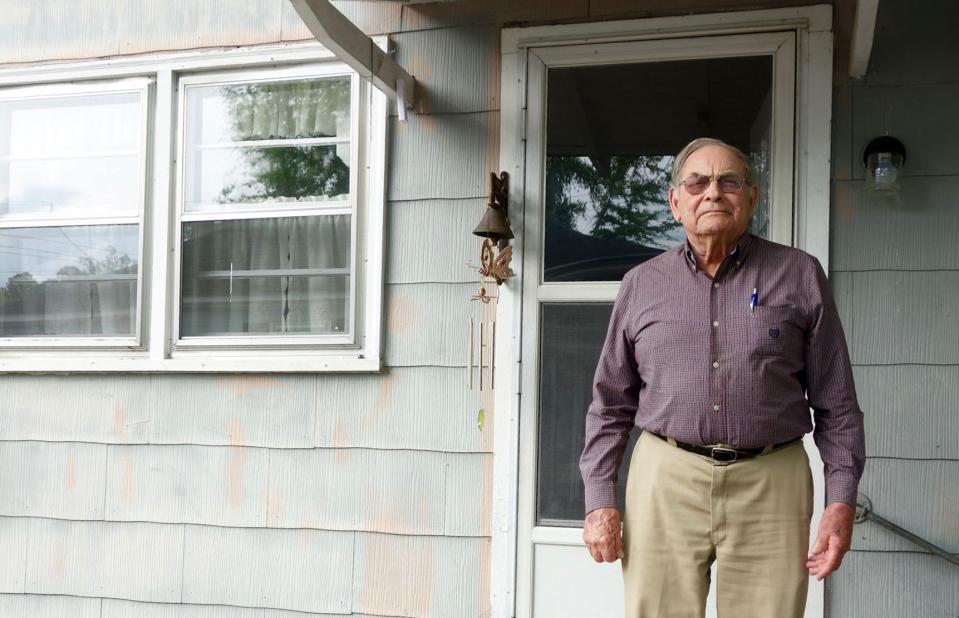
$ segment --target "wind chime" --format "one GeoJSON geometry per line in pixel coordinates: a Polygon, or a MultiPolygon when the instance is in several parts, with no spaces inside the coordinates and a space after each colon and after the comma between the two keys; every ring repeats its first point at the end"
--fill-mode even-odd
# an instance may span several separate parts
{"type": "Polygon", "coordinates": [[[514,238],[508,219],[509,174],[504,171],[498,176],[494,173],[490,173],[490,200],[481,220],[473,231],[474,235],[484,238],[481,249],[480,266],[471,266],[481,275],[479,292],[471,297],[471,301],[479,301],[488,306],[492,303],[493,310],[483,312],[494,317],[481,319],[477,333],[474,319],[470,317],[468,377],[469,388],[474,389],[474,367],[478,367],[478,386],[481,391],[495,388],[495,301],[499,294],[491,295],[486,288],[495,282],[497,287],[516,274],[511,270],[512,248],[508,241],[514,238]]]}

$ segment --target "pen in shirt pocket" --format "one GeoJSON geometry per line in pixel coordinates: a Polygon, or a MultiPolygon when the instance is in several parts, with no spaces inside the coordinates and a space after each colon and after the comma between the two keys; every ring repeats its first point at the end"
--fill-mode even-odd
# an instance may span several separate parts
{"type": "Polygon", "coordinates": [[[752,312],[758,304],[758,292],[756,288],[754,288],[751,294],[749,303],[750,311],[752,312]]]}

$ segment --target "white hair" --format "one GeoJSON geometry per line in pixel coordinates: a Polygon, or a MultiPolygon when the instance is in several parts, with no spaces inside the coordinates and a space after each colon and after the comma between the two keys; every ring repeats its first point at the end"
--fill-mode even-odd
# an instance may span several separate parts
{"type": "Polygon", "coordinates": [[[693,140],[682,149],[676,156],[673,162],[671,172],[671,181],[674,186],[678,186],[682,180],[680,176],[682,169],[690,155],[701,148],[708,146],[718,146],[726,149],[731,152],[742,162],[745,172],[745,179],[748,184],[753,185],[751,169],[746,155],[739,149],[719,139],[705,137],[701,137],[693,140]]]}

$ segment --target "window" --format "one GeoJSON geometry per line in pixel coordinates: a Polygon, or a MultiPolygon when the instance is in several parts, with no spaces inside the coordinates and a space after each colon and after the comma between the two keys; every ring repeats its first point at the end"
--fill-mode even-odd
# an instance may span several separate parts
{"type": "Polygon", "coordinates": [[[181,80],[182,166],[180,170],[180,279],[179,330],[183,342],[246,335],[268,343],[296,337],[350,343],[353,269],[352,234],[353,208],[351,126],[352,78],[348,75],[261,80],[253,76],[226,76],[227,81],[209,83],[205,77],[181,80]]]}
{"type": "MultiPolygon", "coordinates": [[[[385,153],[385,97],[327,52],[314,44],[198,55],[178,54],[89,64],[74,72],[61,66],[54,74],[72,82],[0,88],[0,279],[0,371],[286,371],[375,370],[379,368],[382,262],[382,211],[385,153]]],[[[50,69],[40,68],[26,80],[49,81],[50,69]]],[[[0,84],[16,84],[16,78],[0,70],[0,84]]]]}
{"type": "Polygon", "coordinates": [[[137,344],[140,309],[140,272],[144,182],[147,80],[129,80],[105,85],[58,88],[37,88],[9,91],[0,96],[0,286],[0,343],[3,347],[77,345],[98,347],[137,344]]]}

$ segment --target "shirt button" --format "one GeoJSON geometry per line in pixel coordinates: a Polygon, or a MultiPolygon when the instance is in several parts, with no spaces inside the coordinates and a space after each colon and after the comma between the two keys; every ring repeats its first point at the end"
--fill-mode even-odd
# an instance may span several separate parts
{"type": "Polygon", "coordinates": [[[718,361],[714,361],[712,364],[713,368],[719,368],[720,364],[718,361]]]}
{"type": "Polygon", "coordinates": [[[719,321],[713,321],[712,324],[713,327],[718,327],[719,325],[719,321]]]}
{"type": "Polygon", "coordinates": [[[714,288],[718,288],[720,287],[720,283],[716,282],[714,282],[713,285],[714,288]]]}
{"type": "Polygon", "coordinates": [[[720,406],[719,404],[715,404],[713,407],[714,412],[715,411],[719,411],[720,410],[720,406]]]}

